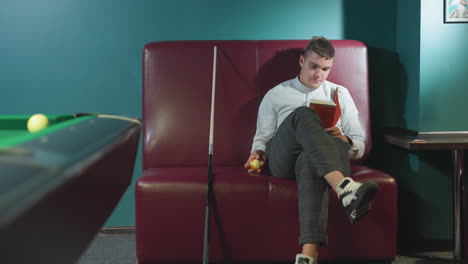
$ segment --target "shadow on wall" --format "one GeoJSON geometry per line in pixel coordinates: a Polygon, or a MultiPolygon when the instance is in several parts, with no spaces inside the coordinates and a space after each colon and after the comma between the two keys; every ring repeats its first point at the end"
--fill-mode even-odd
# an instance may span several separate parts
{"type": "Polygon", "coordinates": [[[415,246],[414,242],[424,240],[425,234],[421,234],[419,226],[423,220],[418,209],[426,207],[425,202],[414,190],[414,179],[420,177],[419,169],[410,163],[412,153],[384,142],[385,129],[389,127],[408,127],[404,117],[406,112],[405,105],[408,93],[408,77],[401,64],[399,55],[396,51],[397,35],[396,29],[397,21],[397,1],[381,1],[377,2],[369,0],[358,0],[356,1],[343,1],[344,39],[362,40],[368,47],[369,79],[371,119],[371,127],[373,142],[373,148],[366,162],[368,166],[380,169],[395,177],[398,183],[398,249],[411,251],[415,246]]]}
{"type": "MultiPolygon", "coordinates": [[[[369,82],[370,108],[371,117],[372,149],[366,161],[366,165],[386,171],[396,179],[398,184],[398,233],[397,246],[399,251],[412,251],[414,246],[414,240],[419,241],[423,239],[424,234],[420,234],[418,227],[423,219],[420,219],[422,212],[417,208],[427,207],[426,203],[422,197],[414,193],[414,188],[411,183],[408,183],[408,179],[414,179],[420,176],[418,169],[413,167],[410,163],[410,153],[406,150],[389,144],[384,141],[384,136],[385,132],[388,127],[406,127],[406,123],[404,119],[405,107],[405,100],[408,88],[407,76],[402,67],[397,53],[386,49],[372,46],[368,44],[369,82]]],[[[351,35],[347,39],[355,39],[351,35]]],[[[365,42],[365,39],[357,39],[365,42]]]]}
{"type": "Polygon", "coordinates": [[[373,148],[367,160],[367,165],[384,170],[395,178],[398,184],[398,232],[397,247],[399,251],[412,251],[411,246],[415,239],[419,240],[422,235],[418,233],[419,218],[421,213],[417,210],[423,205],[425,201],[414,193],[412,186],[407,182],[409,178],[414,179],[419,175],[418,170],[412,167],[410,163],[410,153],[405,149],[391,145],[384,141],[384,135],[388,127],[406,127],[404,118],[405,108],[405,97],[408,88],[406,75],[399,62],[399,56],[394,52],[383,49],[370,46],[368,50],[370,102],[371,114],[371,130],[373,141],[373,148]]]}

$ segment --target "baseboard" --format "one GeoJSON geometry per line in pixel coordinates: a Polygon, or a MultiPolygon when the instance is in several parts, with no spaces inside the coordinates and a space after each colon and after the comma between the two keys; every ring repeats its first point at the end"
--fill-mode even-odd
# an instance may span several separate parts
{"type": "Polygon", "coordinates": [[[135,227],[133,226],[126,226],[124,227],[105,227],[101,228],[98,234],[99,235],[134,235],[135,233],[135,227]]]}

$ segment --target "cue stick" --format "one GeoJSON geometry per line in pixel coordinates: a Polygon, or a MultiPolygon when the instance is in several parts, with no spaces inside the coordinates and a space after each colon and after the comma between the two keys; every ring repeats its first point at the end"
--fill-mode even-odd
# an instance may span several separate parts
{"type": "Polygon", "coordinates": [[[217,46],[214,46],[213,66],[212,77],[212,91],[211,100],[210,123],[209,139],[208,162],[208,169],[207,190],[207,194],[205,212],[204,238],[203,255],[203,264],[208,264],[209,260],[210,234],[210,207],[212,203],[213,195],[213,178],[212,171],[213,149],[213,143],[214,121],[215,92],[216,74],[217,50],[217,46]]]}

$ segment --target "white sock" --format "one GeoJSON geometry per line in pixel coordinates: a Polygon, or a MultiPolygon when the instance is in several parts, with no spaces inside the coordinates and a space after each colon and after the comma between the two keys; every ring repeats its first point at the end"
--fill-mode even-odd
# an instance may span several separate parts
{"type": "Polygon", "coordinates": [[[297,253],[296,258],[295,264],[314,264],[316,263],[314,258],[303,254],[298,254],[297,253]],[[299,262],[299,260],[301,257],[301,262],[299,262]]]}
{"type": "Polygon", "coordinates": [[[356,199],[355,192],[362,184],[358,182],[356,182],[352,179],[349,177],[345,177],[338,185],[337,190],[337,194],[339,198],[342,197],[342,203],[344,207],[346,207],[351,203],[353,199],[356,199]]]}

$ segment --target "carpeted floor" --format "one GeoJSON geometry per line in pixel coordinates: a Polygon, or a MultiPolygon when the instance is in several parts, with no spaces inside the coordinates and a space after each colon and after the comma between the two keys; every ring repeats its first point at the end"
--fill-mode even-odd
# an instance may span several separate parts
{"type": "MultiPolygon", "coordinates": [[[[108,235],[98,234],[81,257],[77,264],[136,264],[137,262],[135,254],[135,234],[113,235],[108,235]]],[[[409,255],[399,255],[392,264],[453,264],[452,256],[452,252],[430,252],[428,253],[421,253],[409,255]]],[[[373,262],[371,263],[358,263],[361,264],[376,264],[379,262],[373,262]]],[[[359,264],[354,262],[352,263],[345,263],[348,264],[359,264]]],[[[325,263],[328,264],[335,264],[333,263],[325,263]]]]}
{"type": "Polygon", "coordinates": [[[137,264],[136,256],[135,235],[104,235],[98,234],[81,257],[77,264],[137,264]]]}

